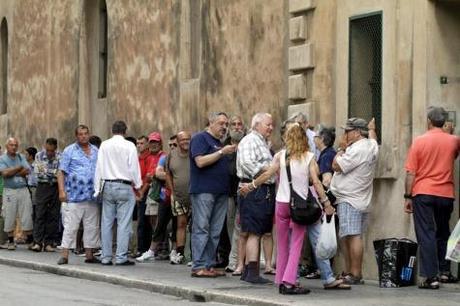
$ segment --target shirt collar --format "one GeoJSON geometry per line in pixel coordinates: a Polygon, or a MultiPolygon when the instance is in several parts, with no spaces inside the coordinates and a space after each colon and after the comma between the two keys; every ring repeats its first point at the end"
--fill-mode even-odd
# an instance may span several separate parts
{"type": "Polygon", "coordinates": [[[444,133],[444,132],[441,128],[435,127],[434,127],[430,129],[426,132],[429,133],[444,133]]]}
{"type": "Polygon", "coordinates": [[[252,133],[259,138],[265,143],[267,144],[268,143],[266,139],[258,132],[256,130],[252,130],[252,133]]]}

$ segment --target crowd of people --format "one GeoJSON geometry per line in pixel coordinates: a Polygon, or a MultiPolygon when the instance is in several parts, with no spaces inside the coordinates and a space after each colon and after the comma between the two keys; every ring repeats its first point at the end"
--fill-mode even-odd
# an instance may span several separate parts
{"type": "MultiPolygon", "coordinates": [[[[267,113],[255,113],[248,129],[240,117],[218,112],[209,115],[207,126],[200,132],[181,130],[168,139],[168,149],[164,149],[164,135],[157,131],[136,138],[127,136],[127,124],[117,120],[112,127],[112,137],[104,141],[91,134],[88,126],[80,125],[75,129],[75,142],[59,152],[57,138],[48,138],[39,152],[33,147],[26,149],[24,155],[19,153],[19,140],[13,137],[7,138],[6,151],[0,158],[3,228],[1,249],[15,250],[17,242],[22,238],[32,252],[53,252],[60,248],[59,265],[69,264],[69,252],[84,253],[86,264],[118,265],[125,266],[165,259],[172,264],[189,264],[192,277],[213,278],[230,274],[252,284],[272,284],[271,280],[259,274],[263,266],[264,275],[273,274],[280,294],[307,294],[310,290],[299,285],[299,277],[320,278],[326,290],[348,290],[354,285],[362,285],[363,240],[373,193],[373,183],[379,151],[375,119],[348,118],[335,150],[336,137],[335,128],[319,125],[313,129],[304,113],[296,113],[281,124],[281,149],[275,153],[271,140],[274,125],[272,116],[267,113]],[[298,224],[291,219],[291,190],[305,199],[313,195],[327,216],[338,220],[338,234],[344,259],[344,272],[334,275],[331,260],[318,258],[314,252],[320,235],[321,219],[310,225],[298,224]],[[305,257],[311,259],[307,270],[302,263],[305,257]]],[[[407,213],[414,212],[415,228],[420,248],[420,288],[438,289],[440,282],[454,282],[458,280],[450,273],[449,264],[442,255],[449,235],[449,221],[454,199],[453,164],[459,152],[459,138],[442,131],[448,114],[440,106],[428,110],[428,133],[415,140],[408,154],[405,202],[404,208],[407,213]]]]}

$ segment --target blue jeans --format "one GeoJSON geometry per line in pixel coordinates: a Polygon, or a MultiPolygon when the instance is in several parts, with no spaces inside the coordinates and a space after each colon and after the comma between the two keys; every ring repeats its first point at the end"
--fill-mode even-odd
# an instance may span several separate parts
{"type": "Polygon", "coordinates": [[[192,259],[193,261],[192,270],[207,269],[214,267],[216,262],[216,251],[219,241],[220,235],[227,211],[228,199],[228,194],[218,194],[202,193],[200,194],[191,194],[193,224],[192,225],[191,245],[192,249],[192,259]]]}
{"type": "Polygon", "coordinates": [[[324,284],[329,284],[335,281],[334,275],[331,267],[329,259],[325,260],[320,259],[316,256],[316,252],[315,252],[318,241],[320,235],[321,223],[318,222],[312,225],[307,226],[307,230],[309,237],[310,242],[312,247],[316,262],[321,274],[321,279],[324,284]]]}
{"type": "Polygon", "coordinates": [[[103,194],[103,202],[101,226],[102,253],[101,262],[106,263],[112,261],[112,226],[116,217],[117,223],[117,238],[116,261],[119,264],[127,261],[127,259],[129,240],[132,233],[132,216],[135,203],[135,196],[131,186],[126,184],[114,182],[105,182],[103,194]]]}

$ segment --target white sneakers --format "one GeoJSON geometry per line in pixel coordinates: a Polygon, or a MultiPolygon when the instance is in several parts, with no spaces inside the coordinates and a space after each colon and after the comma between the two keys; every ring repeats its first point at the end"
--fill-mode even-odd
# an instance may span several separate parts
{"type": "Polygon", "coordinates": [[[183,262],[184,256],[179,253],[175,252],[177,251],[173,249],[170,254],[170,263],[173,264],[182,264],[183,262]]]}
{"type": "Polygon", "coordinates": [[[149,249],[140,256],[136,258],[136,261],[140,262],[153,261],[155,258],[155,252],[149,249]]]}

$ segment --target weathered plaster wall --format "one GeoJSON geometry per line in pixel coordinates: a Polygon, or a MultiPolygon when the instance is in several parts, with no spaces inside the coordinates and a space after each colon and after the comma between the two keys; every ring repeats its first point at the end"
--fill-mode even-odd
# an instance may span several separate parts
{"type": "Polygon", "coordinates": [[[41,144],[46,136],[55,135],[60,138],[61,143],[67,143],[72,136],[68,132],[77,124],[76,111],[76,84],[77,68],[76,64],[77,54],[77,41],[78,27],[75,21],[78,17],[79,11],[78,2],[70,1],[66,2],[58,1],[31,1],[15,1],[13,18],[9,20],[9,74],[8,121],[8,134],[17,136],[25,144],[41,144]]]}
{"type": "Polygon", "coordinates": [[[138,135],[154,130],[163,131],[165,135],[171,135],[175,129],[175,120],[181,115],[176,112],[174,106],[178,99],[177,72],[179,57],[178,35],[180,16],[180,1],[170,1],[166,0],[158,1],[119,1],[107,1],[109,18],[109,46],[111,54],[109,60],[109,87],[108,91],[109,125],[117,118],[126,119],[133,134],[138,135]]]}
{"type": "Polygon", "coordinates": [[[204,25],[202,34],[203,50],[203,65],[201,78],[202,98],[206,100],[206,110],[224,110],[232,114],[242,114],[248,125],[253,114],[261,111],[270,112],[275,118],[276,124],[280,123],[278,118],[282,112],[285,100],[285,52],[284,39],[287,34],[285,12],[287,1],[272,0],[236,1],[218,0],[204,1],[203,12],[204,25]]]}

